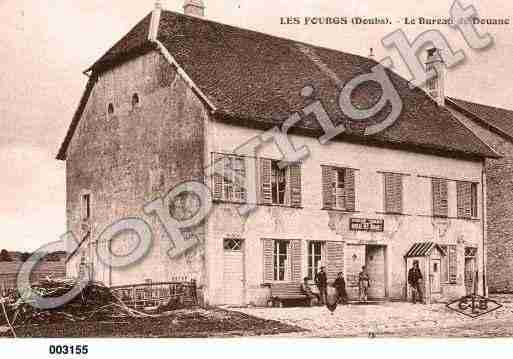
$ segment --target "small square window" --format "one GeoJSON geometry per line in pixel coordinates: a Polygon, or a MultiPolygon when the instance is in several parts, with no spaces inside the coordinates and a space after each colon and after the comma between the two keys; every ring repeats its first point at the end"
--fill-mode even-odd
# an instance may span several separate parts
{"type": "Polygon", "coordinates": [[[224,239],[224,244],[223,246],[225,251],[241,251],[242,247],[242,240],[240,239],[233,239],[229,238],[231,239],[224,239]]]}

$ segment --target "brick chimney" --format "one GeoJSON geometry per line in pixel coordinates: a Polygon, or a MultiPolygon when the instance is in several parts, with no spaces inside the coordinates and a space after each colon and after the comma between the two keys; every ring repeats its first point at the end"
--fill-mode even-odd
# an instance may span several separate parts
{"type": "Polygon", "coordinates": [[[162,3],[158,0],[155,2],[155,6],[152,12],[149,31],[148,36],[148,40],[153,41],[157,40],[159,26],[162,8],[162,3]]]}
{"type": "Polygon", "coordinates": [[[435,76],[426,81],[426,90],[429,95],[441,106],[445,106],[445,66],[442,58],[439,49],[435,48],[431,48],[427,50],[426,71],[434,70],[435,76]]]}
{"type": "Polygon", "coordinates": [[[183,6],[185,16],[186,15],[201,17],[205,17],[205,6],[203,0],[185,0],[185,2],[183,6]]]}

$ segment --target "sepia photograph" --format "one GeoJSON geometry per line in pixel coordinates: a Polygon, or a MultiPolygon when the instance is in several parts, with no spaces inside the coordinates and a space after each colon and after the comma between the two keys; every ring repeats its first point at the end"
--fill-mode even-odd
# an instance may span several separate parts
{"type": "Polygon", "coordinates": [[[337,1],[287,0],[147,0],[135,2],[116,0],[0,0],[3,66],[0,70],[0,159],[3,169],[0,184],[0,352],[24,339],[43,339],[40,356],[59,357],[66,355],[86,357],[94,352],[93,338],[123,351],[121,343],[107,340],[137,338],[133,346],[148,339],[167,339],[158,345],[193,342],[198,339],[250,340],[248,348],[278,339],[318,345],[321,339],[405,341],[423,339],[425,344],[456,338],[474,341],[513,337],[513,55],[513,3],[496,0],[337,1]]]}

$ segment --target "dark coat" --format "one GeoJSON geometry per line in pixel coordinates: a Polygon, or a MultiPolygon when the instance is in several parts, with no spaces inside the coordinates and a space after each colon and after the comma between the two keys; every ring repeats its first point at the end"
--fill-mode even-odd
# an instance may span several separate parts
{"type": "Polygon", "coordinates": [[[326,272],[318,272],[315,276],[315,282],[319,288],[326,288],[327,286],[327,277],[326,272]]]}
{"type": "Polygon", "coordinates": [[[408,283],[413,286],[418,284],[421,279],[423,278],[422,274],[419,268],[417,268],[413,267],[409,269],[408,274],[408,283]]]}

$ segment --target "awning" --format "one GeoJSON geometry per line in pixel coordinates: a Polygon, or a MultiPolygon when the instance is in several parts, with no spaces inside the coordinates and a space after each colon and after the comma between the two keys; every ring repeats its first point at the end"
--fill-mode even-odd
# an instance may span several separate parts
{"type": "Polygon", "coordinates": [[[433,242],[418,242],[420,243],[415,243],[406,254],[405,256],[406,258],[411,257],[421,257],[430,255],[431,252],[435,247],[439,249],[442,254],[445,255],[445,251],[437,244],[433,242]]]}

